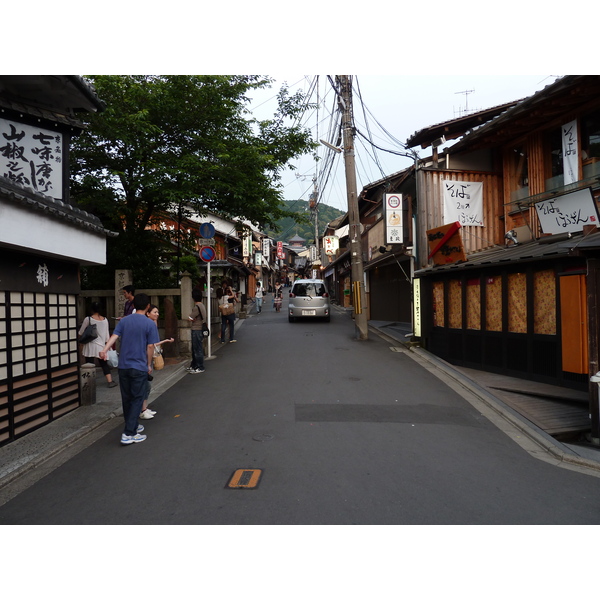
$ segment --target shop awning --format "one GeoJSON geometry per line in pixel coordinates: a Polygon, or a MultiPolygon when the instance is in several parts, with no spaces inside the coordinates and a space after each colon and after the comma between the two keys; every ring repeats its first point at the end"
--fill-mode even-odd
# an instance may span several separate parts
{"type": "Polygon", "coordinates": [[[439,265],[418,270],[414,274],[416,278],[434,274],[440,272],[444,272],[478,268],[511,263],[522,263],[571,256],[585,256],[587,252],[600,250],[600,231],[585,236],[581,233],[570,236],[566,235],[560,235],[544,237],[538,240],[508,247],[498,246],[489,250],[467,255],[467,261],[445,265],[439,265]]]}

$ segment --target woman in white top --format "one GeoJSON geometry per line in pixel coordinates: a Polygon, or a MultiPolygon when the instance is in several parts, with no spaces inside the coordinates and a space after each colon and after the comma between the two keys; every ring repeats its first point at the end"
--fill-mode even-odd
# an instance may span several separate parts
{"type": "Polygon", "coordinates": [[[97,303],[92,303],[91,308],[91,315],[83,320],[79,333],[80,337],[89,324],[96,325],[98,335],[94,340],[82,345],[82,354],[86,359],[86,363],[94,364],[98,361],[107,380],[109,389],[118,385],[113,381],[110,368],[105,360],[100,359],[99,355],[110,338],[109,325],[108,319],[100,314],[101,306],[97,303]]]}
{"type": "Polygon", "coordinates": [[[260,313],[262,309],[263,297],[263,289],[261,283],[262,282],[258,282],[255,294],[255,299],[256,303],[257,313],[260,313]]]}

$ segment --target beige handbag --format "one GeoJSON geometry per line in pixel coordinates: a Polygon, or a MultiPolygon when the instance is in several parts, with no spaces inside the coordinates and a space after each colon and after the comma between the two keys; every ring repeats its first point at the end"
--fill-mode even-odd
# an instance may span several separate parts
{"type": "Polygon", "coordinates": [[[155,353],[153,357],[153,369],[156,370],[160,370],[164,368],[164,360],[160,350],[157,352],[158,349],[155,349],[155,353]]]}

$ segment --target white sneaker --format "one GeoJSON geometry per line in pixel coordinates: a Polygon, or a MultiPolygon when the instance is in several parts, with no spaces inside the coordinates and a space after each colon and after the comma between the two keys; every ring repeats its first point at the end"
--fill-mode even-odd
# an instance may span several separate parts
{"type": "Polygon", "coordinates": [[[153,412],[148,409],[147,409],[141,413],[139,418],[142,419],[150,419],[154,418],[154,416],[153,412]]]}
{"type": "Polygon", "coordinates": [[[147,437],[146,435],[142,435],[138,433],[139,434],[137,434],[133,436],[128,436],[124,434],[122,434],[121,439],[121,444],[124,445],[130,445],[128,444],[143,442],[147,437]]]}

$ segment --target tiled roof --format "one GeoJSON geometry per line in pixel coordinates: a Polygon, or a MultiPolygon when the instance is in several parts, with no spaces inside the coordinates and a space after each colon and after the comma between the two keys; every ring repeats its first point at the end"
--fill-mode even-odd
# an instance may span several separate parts
{"type": "Polygon", "coordinates": [[[587,235],[575,234],[570,237],[562,234],[554,236],[544,237],[538,240],[507,247],[501,246],[468,255],[466,261],[424,268],[415,272],[415,276],[430,275],[439,272],[443,272],[505,264],[516,264],[539,260],[549,259],[567,256],[574,256],[579,252],[594,250],[600,250],[600,232],[587,235]]]}
{"type": "Polygon", "coordinates": [[[87,212],[69,204],[45,195],[11,181],[0,176],[0,194],[2,198],[36,211],[40,211],[51,217],[68,222],[77,227],[89,230],[110,237],[116,237],[118,233],[105,229],[99,218],[87,212]]]}

